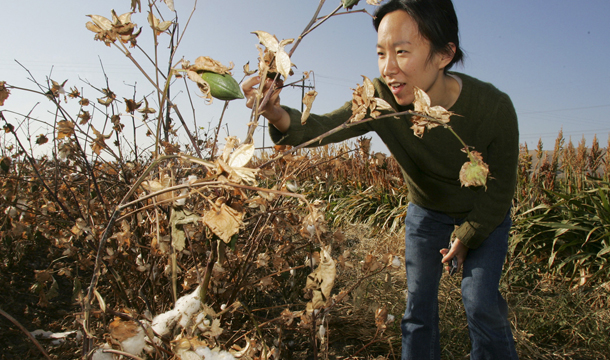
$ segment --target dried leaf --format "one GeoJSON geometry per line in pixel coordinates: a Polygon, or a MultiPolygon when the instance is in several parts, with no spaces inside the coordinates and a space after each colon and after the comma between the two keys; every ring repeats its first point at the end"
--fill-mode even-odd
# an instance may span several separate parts
{"type": "Polygon", "coordinates": [[[69,138],[70,137],[74,134],[74,123],[71,122],[66,120],[61,120],[63,121],[59,121],[57,125],[57,129],[58,133],[57,138],[59,140],[65,137],[69,138]]]}
{"type": "Polygon", "coordinates": [[[147,18],[148,22],[151,27],[156,33],[158,35],[168,30],[170,26],[171,26],[173,22],[171,21],[165,21],[161,22],[158,18],[156,18],[152,12],[149,12],[147,18]]]}
{"type": "Polygon", "coordinates": [[[80,125],[84,125],[88,123],[91,118],[89,111],[85,111],[83,110],[78,116],[79,120],[80,119],[79,123],[80,125]]]}
{"type": "Polygon", "coordinates": [[[186,237],[183,225],[188,224],[195,224],[202,219],[201,217],[184,208],[179,209],[175,207],[172,211],[170,218],[170,224],[172,236],[172,244],[177,252],[184,250],[186,237]]]}
{"type": "Polygon", "coordinates": [[[481,153],[474,151],[469,152],[470,157],[470,161],[463,164],[462,168],[460,169],[459,178],[461,186],[484,186],[486,190],[486,182],[489,176],[489,167],[483,160],[481,153]]]}
{"type": "Polygon", "coordinates": [[[138,334],[140,327],[135,321],[125,321],[118,318],[109,324],[110,335],[114,338],[121,342],[122,342],[138,334]]]}
{"type": "Polygon", "coordinates": [[[276,37],[264,31],[253,31],[252,33],[257,35],[260,43],[264,46],[269,50],[275,53],[277,53],[280,44],[276,37]]]}
{"type": "Polygon", "coordinates": [[[7,173],[10,169],[10,168],[12,161],[10,157],[6,157],[5,155],[0,161],[0,169],[5,172],[7,173]]]}
{"type": "Polygon", "coordinates": [[[91,147],[94,153],[98,155],[100,155],[102,149],[104,149],[108,147],[105,143],[105,139],[111,138],[111,134],[105,135],[104,135],[99,132],[92,126],[91,127],[91,128],[93,132],[96,137],[91,143],[91,147]]]}
{"type": "Polygon", "coordinates": [[[380,111],[385,110],[389,111],[393,109],[389,103],[383,99],[374,97],[375,91],[373,82],[367,77],[363,75],[363,84],[357,86],[353,93],[352,104],[352,115],[348,121],[351,123],[363,120],[366,116],[369,110],[371,111],[371,117],[374,118],[378,117],[381,113],[380,111]]]}
{"type": "Polygon", "coordinates": [[[381,268],[382,265],[378,262],[376,257],[375,256],[371,254],[366,254],[365,259],[362,269],[362,271],[366,273],[370,273],[375,271],[381,268]]]}
{"type": "Polygon", "coordinates": [[[429,96],[421,89],[417,87],[414,87],[414,93],[415,99],[413,103],[415,112],[418,112],[433,118],[418,116],[412,116],[411,121],[413,124],[411,128],[416,136],[422,137],[425,129],[429,130],[440,125],[446,124],[450,121],[450,117],[455,114],[439,106],[430,107],[431,102],[429,96]]]}
{"type": "Polygon", "coordinates": [[[171,12],[175,11],[174,2],[174,0],[164,0],[164,1],[168,7],[171,12]]]}
{"type": "Polygon", "coordinates": [[[6,88],[6,84],[5,81],[0,81],[0,106],[4,106],[4,101],[7,99],[10,94],[10,90],[6,88]]]}
{"type": "Polygon", "coordinates": [[[36,140],[36,144],[41,145],[42,145],[48,142],[48,138],[44,134],[40,134],[37,138],[36,140]]]}
{"type": "Polygon", "coordinates": [[[321,260],[316,270],[307,277],[305,289],[308,290],[312,290],[313,294],[312,300],[307,305],[307,311],[311,312],[313,310],[325,307],[328,299],[330,299],[330,294],[333,287],[336,275],[336,269],[335,262],[330,255],[330,245],[321,249],[321,260]]]}
{"type": "Polygon", "coordinates": [[[257,72],[257,70],[250,70],[249,63],[248,61],[243,67],[243,71],[245,76],[250,76],[257,72]]]}
{"type": "Polygon", "coordinates": [[[199,73],[198,73],[194,71],[187,71],[187,74],[188,78],[196,83],[201,93],[200,97],[206,98],[207,100],[211,102],[212,98],[211,94],[210,93],[210,87],[208,83],[204,80],[202,78],[199,73]]]}
{"type": "Polygon", "coordinates": [[[302,125],[306,124],[307,119],[309,116],[311,109],[313,103],[318,93],[314,90],[309,90],[305,95],[303,99],[303,104],[305,105],[305,109],[303,113],[302,112],[301,123],[302,125]]]}
{"type": "Polygon", "coordinates": [[[375,323],[378,329],[383,331],[386,327],[386,323],[388,319],[388,312],[386,306],[377,309],[375,313],[375,323]]]}
{"type": "Polygon", "coordinates": [[[136,11],[136,7],[138,8],[138,12],[141,12],[141,0],[131,0],[131,8],[134,13],[136,11]]]}
{"type": "MultiPolygon", "coordinates": [[[[102,16],[98,15],[86,15],[91,18],[94,24],[102,30],[110,31],[113,27],[112,21],[102,16]]],[[[89,26],[86,27],[89,29],[89,26]]]]}
{"type": "Polygon", "coordinates": [[[136,100],[130,99],[124,98],[124,99],[126,106],[126,112],[131,113],[135,112],[142,104],[142,101],[138,102],[134,101],[136,100]]]}
{"type": "Polygon", "coordinates": [[[227,162],[228,165],[234,168],[239,167],[244,167],[250,160],[254,154],[254,144],[250,143],[251,144],[243,144],[232,153],[229,158],[227,162]]]}
{"type": "Polygon", "coordinates": [[[223,330],[220,326],[220,320],[218,319],[214,319],[210,327],[206,329],[207,330],[202,333],[202,335],[210,337],[217,337],[221,335],[223,331],[223,330]]]}
{"type": "Polygon", "coordinates": [[[284,79],[287,79],[290,74],[292,64],[289,56],[284,49],[285,45],[292,43],[295,40],[291,39],[287,39],[280,42],[278,50],[276,54],[276,65],[278,72],[284,76],[284,79]]]}
{"type": "Polygon", "coordinates": [[[232,236],[238,233],[244,214],[243,212],[239,212],[223,203],[217,210],[213,209],[206,211],[202,220],[204,224],[208,226],[212,232],[226,243],[230,243],[232,236]]]}
{"type": "Polygon", "coordinates": [[[182,66],[185,70],[198,72],[207,71],[212,72],[220,74],[226,74],[231,75],[231,71],[235,65],[231,62],[229,67],[223,65],[222,63],[207,56],[201,56],[196,58],[195,62],[192,66],[188,61],[183,61],[182,66]]]}

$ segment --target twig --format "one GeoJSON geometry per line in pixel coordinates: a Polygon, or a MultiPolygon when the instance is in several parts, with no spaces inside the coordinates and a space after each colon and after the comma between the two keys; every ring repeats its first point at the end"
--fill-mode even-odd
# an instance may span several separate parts
{"type": "Polygon", "coordinates": [[[15,319],[10,315],[4,311],[0,308],[0,314],[10,321],[16,326],[24,333],[27,335],[27,336],[41,352],[43,354],[45,358],[51,360],[51,359],[44,349],[34,336],[23,326],[15,319]]]}
{"type": "Polygon", "coordinates": [[[211,160],[214,160],[214,156],[215,154],[218,137],[224,115],[228,107],[229,103],[229,101],[225,101],[223,108],[216,131],[214,140],[210,156],[211,160]]]}

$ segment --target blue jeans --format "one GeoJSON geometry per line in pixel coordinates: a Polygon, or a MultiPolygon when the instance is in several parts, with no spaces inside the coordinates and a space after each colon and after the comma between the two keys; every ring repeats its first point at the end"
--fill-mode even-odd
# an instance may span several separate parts
{"type": "MultiPolygon", "coordinates": [[[[445,214],[410,203],[406,217],[406,268],[408,293],[406,311],[401,323],[402,335],[402,360],[440,360],[438,297],[439,282],[443,271],[441,248],[448,248],[449,241],[455,225],[461,224],[464,219],[456,219],[445,214]]],[[[489,360],[518,359],[508,319],[508,306],[498,290],[500,278],[508,247],[508,233],[512,223],[508,213],[504,220],[477,249],[470,249],[463,265],[462,298],[466,312],[471,343],[471,360],[489,360]]]]}

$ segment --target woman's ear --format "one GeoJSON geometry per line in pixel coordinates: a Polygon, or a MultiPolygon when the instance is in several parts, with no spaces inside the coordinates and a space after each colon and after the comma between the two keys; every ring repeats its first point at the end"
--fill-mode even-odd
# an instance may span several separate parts
{"type": "Polygon", "coordinates": [[[456,47],[454,43],[450,42],[448,42],[444,52],[439,53],[439,60],[440,58],[439,67],[440,69],[444,69],[453,59],[455,55],[456,51],[456,47]]]}

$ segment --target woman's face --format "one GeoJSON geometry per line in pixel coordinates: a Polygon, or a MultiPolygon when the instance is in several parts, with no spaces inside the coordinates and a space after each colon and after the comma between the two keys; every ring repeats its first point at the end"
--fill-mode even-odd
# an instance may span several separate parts
{"type": "Polygon", "coordinates": [[[402,10],[397,10],[384,16],[378,28],[378,42],[377,46],[378,58],[378,64],[381,76],[389,87],[399,105],[409,105],[414,101],[413,87],[416,86],[424,90],[430,97],[433,104],[435,99],[442,97],[444,89],[440,88],[438,80],[444,75],[443,70],[450,60],[444,60],[448,57],[436,53],[429,60],[430,48],[430,42],[420,35],[417,24],[409,14],[402,10]]]}

